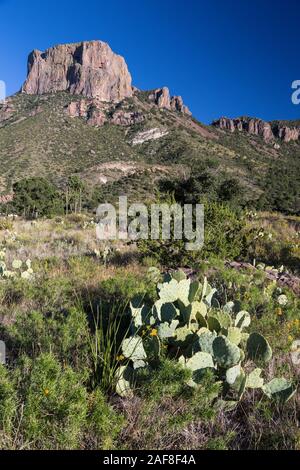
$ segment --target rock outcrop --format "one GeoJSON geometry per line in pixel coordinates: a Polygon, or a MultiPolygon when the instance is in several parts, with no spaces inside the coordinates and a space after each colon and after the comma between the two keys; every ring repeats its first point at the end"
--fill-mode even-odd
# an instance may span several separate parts
{"type": "Polygon", "coordinates": [[[106,122],[110,122],[111,124],[123,126],[130,126],[145,121],[145,116],[141,112],[135,111],[126,111],[121,109],[116,111],[115,110],[111,111],[109,105],[104,105],[96,100],[90,99],[91,100],[83,99],[84,100],[75,101],[70,103],[67,108],[67,114],[71,117],[78,117],[86,119],[87,123],[92,126],[101,127],[106,122]]]}
{"type": "Polygon", "coordinates": [[[75,101],[70,103],[67,109],[68,114],[72,117],[87,117],[88,107],[91,106],[91,102],[89,102],[85,100],[81,100],[79,101],[75,101]]]}
{"type": "Polygon", "coordinates": [[[267,143],[277,138],[285,142],[287,142],[299,140],[300,136],[300,127],[290,127],[283,125],[272,125],[272,123],[267,122],[260,119],[244,117],[241,117],[236,119],[232,119],[224,117],[221,118],[213,122],[212,125],[221,129],[226,130],[231,132],[240,131],[244,131],[250,134],[261,136],[267,143]]]}
{"type": "Polygon", "coordinates": [[[121,110],[115,112],[112,117],[111,122],[116,125],[126,126],[130,126],[139,123],[143,122],[145,120],[145,116],[141,113],[136,111],[132,112],[128,112],[121,110]]]}
{"type": "Polygon", "coordinates": [[[211,123],[216,127],[233,132],[236,130],[239,131],[245,131],[251,134],[261,136],[266,141],[271,141],[274,137],[271,125],[267,122],[260,119],[252,118],[245,118],[243,117],[235,119],[231,119],[223,117],[218,120],[211,123]]]}
{"type": "MultiPolygon", "coordinates": [[[[27,78],[21,89],[22,93],[33,95],[53,94],[59,92],[67,92],[73,95],[83,96],[82,100],[75,100],[68,107],[68,114],[72,117],[78,117],[85,118],[88,124],[99,126],[103,125],[107,120],[113,124],[127,126],[142,122],[146,117],[138,111],[112,109],[112,112],[106,113],[105,103],[121,103],[124,99],[133,97],[139,90],[132,86],[132,80],[125,61],[122,57],[114,53],[106,42],[99,41],[89,41],[79,43],[53,46],[44,52],[35,49],[28,57],[28,73],[27,78]]],[[[152,92],[149,97],[150,101],[161,108],[179,112],[188,115],[192,115],[180,96],[170,96],[169,88],[163,87],[152,92]]]]}
{"type": "Polygon", "coordinates": [[[104,111],[96,107],[92,106],[91,106],[88,111],[87,116],[87,123],[92,126],[98,127],[102,127],[108,120],[106,115],[104,111]]]}
{"type": "Polygon", "coordinates": [[[100,127],[108,120],[106,115],[103,109],[99,108],[94,102],[94,100],[88,100],[82,99],[84,100],[75,101],[70,103],[67,108],[67,114],[71,117],[78,117],[86,119],[87,123],[88,124],[93,126],[100,127]]]}
{"type": "Polygon", "coordinates": [[[145,142],[152,140],[156,140],[161,138],[169,134],[169,133],[166,129],[154,128],[146,131],[140,132],[136,135],[132,141],[132,145],[135,145],[142,144],[145,142]]]}
{"type": "Polygon", "coordinates": [[[284,141],[285,142],[295,141],[299,140],[300,136],[300,128],[294,127],[291,128],[286,126],[282,126],[284,127],[278,127],[275,131],[277,134],[278,138],[284,141]]]}
{"type": "Polygon", "coordinates": [[[43,94],[65,91],[75,95],[81,95],[92,98],[97,98],[102,101],[111,102],[118,102],[127,97],[131,97],[133,93],[132,85],[131,84],[132,80],[125,61],[121,56],[115,54],[107,44],[101,41],[91,41],[73,44],[59,45],[48,49],[44,52],[35,50],[29,55],[28,62],[28,76],[22,88],[23,93],[40,95],[43,94]]]}
{"type": "Polygon", "coordinates": [[[191,113],[186,105],[184,105],[183,100],[181,96],[175,96],[171,97],[168,87],[164,87],[154,90],[149,96],[149,100],[155,103],[158,107],[180,112],[191,116],[191,113]]]}
{"type": "Polygon", "coordinates": [[[6,204],[12,201],[13,201],[13,194],[7,194],[5,195],[0,195],[0,204],[6,204]]]}
{"type": "Polygon", "coordinates": [[[13,105],[8,98],[7,100],[0,104],[0,123],[7,120],[8,119],[13,115],[15,110],[13,105]]]}

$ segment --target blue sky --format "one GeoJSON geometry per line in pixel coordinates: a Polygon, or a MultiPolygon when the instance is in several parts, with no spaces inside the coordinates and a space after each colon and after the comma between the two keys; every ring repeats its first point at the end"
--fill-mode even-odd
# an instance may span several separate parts
{"type": "Polygon", "coordinates": [[[167,85],[173,94],[181,94],[195,116],[200,120],[207,123],[222,115],[230,116],[249,115],[267,119],[300,119],[300,105],[296,106],[291,103],[291,82],[300,78],[299,55],[299,36],[300,4],[299,0],[156,0],[131,0],[39,1],[0,0],[0,79],[7,83],[8,95],[17,92],[26,76],[27,55],[34,48],[43,50],[55,44],[95,39],[100,39],[109,43],[114,50],[125,57],[132,75],[134,85],[145,90],[167,85]]]}

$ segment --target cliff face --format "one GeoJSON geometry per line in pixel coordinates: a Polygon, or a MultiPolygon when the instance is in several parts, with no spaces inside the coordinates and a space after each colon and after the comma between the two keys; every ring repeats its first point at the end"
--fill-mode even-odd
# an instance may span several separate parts
{"type": "MultiPolygon", "coordinates": [[[[86,98],[94,100],[94,105],[98,106],[98,102],[107,102],[111,103],[120,102],[125,98],[132,97],[137,90],[132,87],[132,80],[125,61],[121,56],[115,54],[107,44],[101,41],[92,41],[73,44],[59,45],[48,49],[44,52],[34,50],[28,57],[28,76],[20,91],[27,94],[40,95],[64,91],[74,95],[81,95],[86,98]]],[[[156,90],[149,95],[149,101],[160,107],[190,115],[192,115],[180,96],[171,97],[167,86],[156,90]]],[[[115,118],[118,124],[135,123],[139,118],[135,116],[120,116],[115,118]]],[[[103,115],[94,116],[89,119],[89,123],[95,123],[99,125],[105,121],[103,115]]],[[[74,109],[78,106],[74,104],[73,110],[71,106],[70,114],[74,116],[84,114],[84,110],[74,109]]]]}
{"type": "Polygon", "coordinates": [[[300,128],[298,127],[296,127],[278,126],[275,132],[277,132],[279,138],[284,141],[286,142],[295,141],[299,139],[300,137],[300,128]]]}
{"type": "Polygon", "coordinates": [[[231,131],[229,132],[240,131],[245,131],[251,134],[260,136],[267,142],[269,142],[276,138],[277,138],[286,142],[295,141],[300,138],[300,127],[291,127],[278,125],[274,127],[272,127],[271,123],[264,121],[260,119],[252,118],[245,118],[243,117],[235,119],[225,118],[227,117],[221,117],[221,118],[213,122],[212,125],[221,129],[231,131]]]}
{"type": "Polygon", "coordinates": [[[121,56],[115,54],[107,44],[101,41],[91,41],[75,44],[59,45],[48,49],[44,52],[35,50],[29,55],[28,62],[28,76],[22,88],[22,92],[29,94],[34,94],[39,95],[49,93],[54,93],[60,91],[66,91],[76,95],[82,95],[91,98],[97,98],[102,101],[117,102],[127,97],[132,96],[133,92],[131,84],[132,80],[125,61],[121,56]]]}
{"type": "Polygon", "coordinates": [[[168,87],[164,87],[154,90],[149,96],[149,100],[155,103],[159,108],[163,108],[184,113],[184,114],[191,115],[191,113],[186,105],[184,105],[183,100],[181,96],[175,96],[171,97],[168,87]]]}
{"type": "Polygon", "coordinates": [[[110,105],[101,103],[93,99],[81,99],[83,100],[71,102],[66,109],[67,114],[71,117],[77,117],[84,118],[89,125],[100,127],[107,122],[117,125],[124,126],[130,126],[145,121],[145,116],[141,112],[118,110],[111,112],[110,105]]]}

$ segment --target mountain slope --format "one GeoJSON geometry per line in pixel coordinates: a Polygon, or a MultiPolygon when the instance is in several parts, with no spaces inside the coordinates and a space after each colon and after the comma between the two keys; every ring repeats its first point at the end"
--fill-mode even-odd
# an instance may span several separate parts
{"type": "MultiPolygon", "coordinates": [[[[180,97],[171,97],[167,88],[141,92],[133,87],[130,93],[131,79],[130,74],[120,89],[120,82],[115,80],[116,70],[110,61],[121,60],[104,46],[105,53],[99,65],[99,47],[97,41],[84,45],[58,46],[43,53],[33,52],[29,58],[29,73],[24,91],[9,98],[0,107],[0,194],[10,193],[14,181],[31,176],[43,176],[62,186],[70,174],[79,174],[92,186],[96,184],[106,185],[124,179],[123,187],[129,191],[133,176],[137,189],[140,182],[150,194],[155,191],[157,178],[185,179],[198,168],[205,169],[215,175],[223,174],[238,179],[248,200],[257,200],[266,189],[270,179],[269,175],[277,174],[274,183],[276,187],[281,173],[287,173],[288,182],[300,178],[300,139],[288,140],[289,129],[297,127],[297,122],[279,121],[271,123],[249,118],[240,118],[236,120],[221,119],[212,126],[205,126],[193,118],[180,97]],[[90,69],[88,60],[97,63],[100,71],[90,69]],[[114,80],[114,89],[107,86],[108,80],[114,80]],[[48,80],[49,74],[57,79],[53,82],[48,80]],[[120,92],[128,95],[119,100],[120,92]],[[34,68],[34,60],[39,61],[39,66],[34,68]],[[74,67],[81,72],[74,75],[74,67]],[[110,75],[112,66],[114,71],[113,79],[110,75]],[[109,64],[104,62],[109,54],[109,64]],[[286,129],[277,133],[276,129],[286,129]],[[61,71],[61,64],[66,64],[61,71]]],[[[122,61],[122,75],[125,64],[122,61]]]]}

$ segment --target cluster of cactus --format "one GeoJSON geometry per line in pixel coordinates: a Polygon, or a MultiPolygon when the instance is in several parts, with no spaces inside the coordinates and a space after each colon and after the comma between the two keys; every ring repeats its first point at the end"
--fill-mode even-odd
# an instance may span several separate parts
{"type": "Polygon", "coordinates": [[[11,264],[11,268],[9,270],[5,261],[6,253],[5,248],[0,249],[0,278],[6,279],[11,278],[22,277],[20,278],[29,280],[33,278],[33,270],[31,266],[31,261],[32,260],[28,259],[24,262],[18,259],[14,259],[11,264]]]}
{"type": "Polygon", "coordinates": [[[106,246],[103,247],[103,249],[94,249],[93,253],[95,257],[101,260],[105,266],[105,268],[112,257],[113,257],[114,253],[118,251],[119,250],[115,249],[113,248],[115,247],[106,245],[106,246]]]}
{"type": "Polygon", "coordinates": [[[93,219],[89,220],[85,220],[82,225],[82,229],[85,230],[93,228],[95,228],[97,224],[95,220],[93,219]]]}
{"type": "Polygon", "coordinates": [[[255,366],[268,362],[272,357],[272,350],[267,340],[259,333],[248,334],[246,330],[251,321],[250,314],[246,311],[238,309],[235,302],[229,302],[221,308],[217,298],[217,291],[209,285],[205,277],[203,284],[187,278],[184,272],[179,271],[164,276],[163,282],[157,283],[158,299],[153,305],[149,305],[136,298],[130,304],[132,320],[130,335],[124,339],[122,345],[121,364],[117,372],[116,392],[124,396],[132,394],[132,386],[136,370],[142,367],[151,367],[154,361],[158,361],[162,351],[166,352],[169,357],[176,359],[186,368],[191,371],[191,378],[187,384],[192,387],[197,387],[208,369],[214,372],[217,381],[222,381],[225,395],[231,397],[234,402],[240,400],[247,388],[260,389],[269,397],[277,397],[286,402],[295,392],[294,385],[284,378],[275,378],[266,384],[262,375],[262,369],[255,366]],[[247,361],[252,370],[247,374],[242,365],[247,361]]]}

